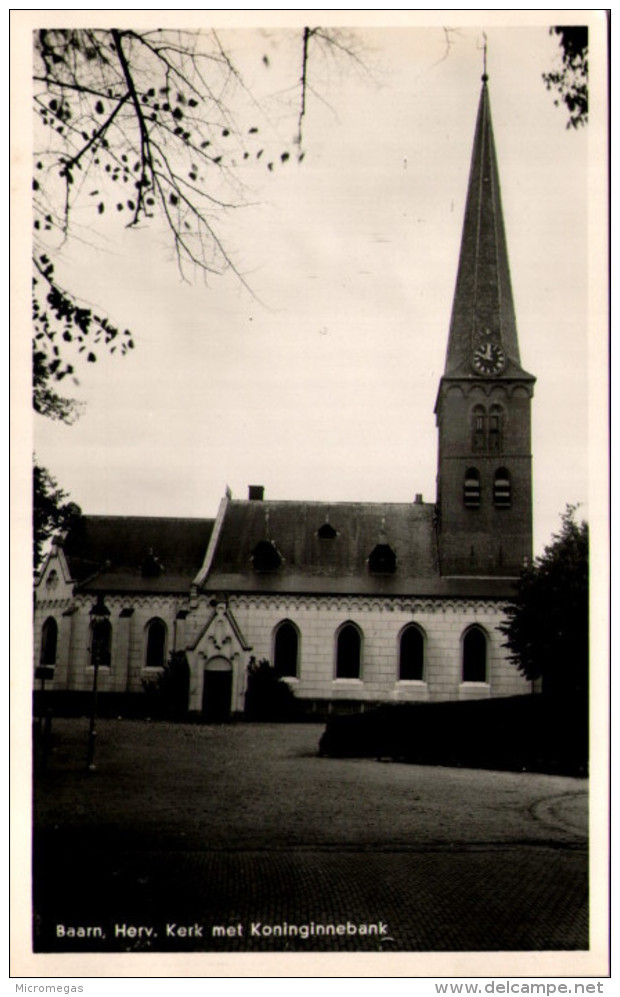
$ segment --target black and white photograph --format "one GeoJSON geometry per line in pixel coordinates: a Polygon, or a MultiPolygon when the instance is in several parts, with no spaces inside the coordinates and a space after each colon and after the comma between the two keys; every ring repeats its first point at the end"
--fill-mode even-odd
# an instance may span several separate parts
{"type": "Polygon", "coordinates": [[[608,972],[608,501],[607,20],[605,11],[29,11],[12,12],[12,190],[20,231],[13,255],[13,482],[20,632],[12,647],[13,971],[22,976],[232,976],[258,966],[257,975],[606,976],[608,972]]]}

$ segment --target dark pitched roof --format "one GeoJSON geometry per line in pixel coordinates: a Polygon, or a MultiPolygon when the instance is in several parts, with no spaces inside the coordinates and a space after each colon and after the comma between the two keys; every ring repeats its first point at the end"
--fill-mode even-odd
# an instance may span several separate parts
{"type": "Polygon", "coordinates": [[[63,547],[71,575],[82,591],[107,591],[186,592],[201,567],[213,527],[213,519],[97,516],[81,516],[73,523],[64,542],[63,547]]]}
{"type": "Polygon", "coordinates": [[[336,594],[349,594],[505,597],[511,589],[504,579],[446,579],[439,576],[433,505],[413,503],[330,503],[291,501],[233,501],[228,504],[210,571],[202,587],[210,591],[336,594]],[[389,548],[396,557],[395,570],[389,570],[391,558],[380,558],[379,562],[389,566],[385,571],[371,572],[368,559],[378,546],[389,548]],[[264,559],[264,542],[270,542],[281,559],[264,559]],[[318,533],[327,522],[337,534],[331,539],[321,539],[318,533]]]}

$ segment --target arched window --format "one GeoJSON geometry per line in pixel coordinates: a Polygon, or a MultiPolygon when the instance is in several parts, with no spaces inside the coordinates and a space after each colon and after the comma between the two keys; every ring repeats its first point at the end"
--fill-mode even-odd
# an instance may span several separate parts
{"type": "Polygon", "coordinates": [[[422,681],[424,677],[424,635],[420,628],[414,624],[410,624],[402,631],[400,639],[399,658],[399,681],[422,681]]]}
{"type": "Polygon", "coordinates": [[[274,668],[278,677],[297,677],[298,671],[298,653],[299,641],[297,628],[289,621],[284,621],[276,628],[274,643],[274,668]]]}
{"type": "Polygon", "coordinates": [[[498,405],[493,405],[490,410],[489,417],[489,434],[488,438],[489,452],[494,453],[499,453],[502,448],[502,408],[498,405]]]}
{"type": "Polygon", "coordinates": [[[361,675],[361,634],[356,625],[347,622],[339,631],[337,637],[336,678],[345,679],[359,679],[361,675]]]}
{"type": "Polygon", "coordinates": [[[147,624],[146,631],[146,649],[145,666],[148,668],[162,668],[165,663],[166,645],[167,629],[165,624],[160,618],[154,618],[147,624]]]}
{"type": "Polygon", "coordinates": [[[472,414],[472,450],[475,452],[482,452],[486,450],[486,411],[483,405],[478,405],[474,407],[472,414]]]}
{"type": "Polygon", "coordinates": [[[59,583],[59,579],[57,571],[53,568],[49,573],[45,584],[48,590],[53,590],[57,588],[59,583]]]}
{"type": "Polygon", "coordinates": [[[511,496],[511,486],[510,475],[507,469],[502,467],[496,471],[494,476],[493,497],[495,508],[510,508],[512,499],[511,496]]]}
{"type": "Polygon", "coordinates": [[[43,624],[41,636],[40,665],[45,666],[54,666],[56,662],[57,648],[58,628],[56,621],[53,617],[49,617],[43,624]]]}
{"type": "Polygon", "coordinates": [[[111,640],[112,630],[110,622],[106,619],[101,620],[96,620],[91,627],[91,638],[90,661],[91,665],[105,666],[109,667],[111,663],[111,640]]]}
{"type": "Polygon", "coordinates": [[[462,664],[462,682],[487,682],[487,637],[481,627],[474,626],[467,630],[463,637],[462,648],[463,659],[462,664]]]}
{"type": "Polygon", "coordinates": [[[466,508],[479,508],[480,504],[480,475],[477,469],[473,468],[468,468],[465,474],[464,485],[464,504],[466,508]]]}

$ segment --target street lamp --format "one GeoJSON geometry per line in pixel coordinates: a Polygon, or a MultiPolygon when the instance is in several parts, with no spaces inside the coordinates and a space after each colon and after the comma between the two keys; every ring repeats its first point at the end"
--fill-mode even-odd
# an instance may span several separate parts
{"type": "Polygon", "coordinates": [[[108,651],[108,632],[107,622],[111,612],[105,605],[102,594],[99,594],[90,612],[91,622],[91,657],[93,668],[93,680],[88,745],[87,768],[93,773],[96,769],[95,760],[95,745],[97,733],[96,729],[97,707],[97,693],[98,671],[99,667],[102,662],[102,654],[104,650],[108,651]]]}

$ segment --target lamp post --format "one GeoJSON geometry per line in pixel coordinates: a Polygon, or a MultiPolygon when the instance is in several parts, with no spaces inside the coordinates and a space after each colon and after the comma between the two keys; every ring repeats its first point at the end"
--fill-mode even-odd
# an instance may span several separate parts
{"type": "Polygon", "coordinates": [[[96,771],[95,758],[95,745],[97,733],[96,729],[97,707],[97,694],[98,672],[103,649],[102,632],[102,624],[106,622],[111,612],[105,605],[102,594],[99,594],[90,612],[91,622],[91,651],[93,670],[93,680],[88,745],[87,765],[88,771],[92,772],[96,771]]]}

